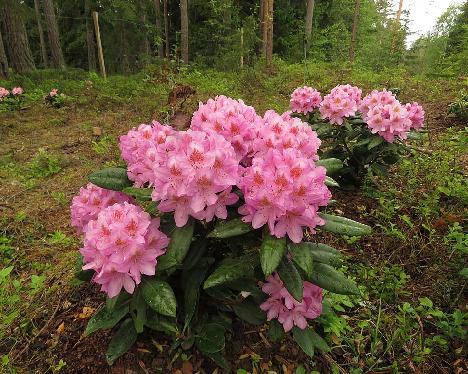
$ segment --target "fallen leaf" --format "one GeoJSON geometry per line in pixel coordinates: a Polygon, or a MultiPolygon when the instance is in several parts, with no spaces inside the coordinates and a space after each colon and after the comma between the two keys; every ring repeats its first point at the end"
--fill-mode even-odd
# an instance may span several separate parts
{"type": "Polygon", "coordinates": [[[92,130],[94,136],[100,136],[102,135],[102,131],[100,127],[93,127],[92,130]]]}
{"type": "Polygon", "coordinates": [[[82,312],[77,315],[77,318],[81,319],[85,319],[89,318],[94,314],[95,310],[95,308],[87,307],[83,307],[83,308],[82,312]]]}
{"type": "Polygon", "coordinates": [[[157,342],[153,339],[151,339],[153,344],[157,349],[161,354],[163,351],[163,346],[157,342]]]}
{"type": "Polygon", "coordinates": [[[58,335],[59,334],[63,333],[65,329],[65,325],[63,321],[58,327],[56,331],[57,331],[58,335]]]}
{"type": "Polygon", "coordinates": [[[193,372],[193,367],[192,363],[188,361],[184,361],[182,365],[182,370],[183,374],[192,374],[193,372]]]}

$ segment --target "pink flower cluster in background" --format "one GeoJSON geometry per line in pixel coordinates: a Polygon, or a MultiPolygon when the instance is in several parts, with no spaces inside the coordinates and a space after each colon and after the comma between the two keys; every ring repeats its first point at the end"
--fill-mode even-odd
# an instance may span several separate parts
{"type": "Polygon", "coordinates": [[[151,219],[150,215],[137,206],[125,202],[112,205],[100,211],[96,219],[90,220],[84,229],[84,247],[80,250],[84,263],[83,270],[93,269],[95,273],[93,280],[101,286],[101,290],[106,292],[110,298],[117,296],[123,287],[130,294],[134,292],[135,286],[141,282],[141,275],[154,275],[158,257],[164,254],[169,241],[168,237],[159,230],[160,218],[151,219]]]}
{"type": "Polygon", "coordinates": [[[269,276],[262,287],[262,291],[269,295],[268,299],[260,305],[261,309],[266,312],[268,321],[276,318],[282,324],[285,332],[289,331],[295,326],[301,329],[305,329],[308,326],[307,319],[316,319],[322,312],[322,288],[304,280],[303,285],[303,299],[300,303],[292,297],[277,274],[276,273],[272,276],[269,276]]]}
{"type": "Polygon", "coordinates": [[[323,225],[324,221],[318,216],[318,207],[327,205],[332,195],[325,185],[326,170],[322,167],[316,167],[312,159],[306,157],[296,150],[292,149],[279,150],[274,148],[254,158],[251,166],[247,168],[239,184],[246,203],[238,211],[244,216],[243,221],[251,223],[254,228],[259,228],[268,223],[271,234],[279,238],[287,234],[293,242],[298,243],[303,239],[303,227],[307,227],[312,230],[318,225],[323,225]]]}
{"type": "Polygon", "coordinates": [[[24,93],[24,91],[22,87],[14,87],[11,91],[12,95],[17,96],[18,96],[24,93]]]}
{"type": "Polygon", "coordinates": [[[200,103],[198,109],[193,115],[191,122],[191,129],[194,130],[208,132],[214,132],[224,137],[233,147],[238,160],[241,161],[248,155],[251,150],[251,142],[255,139],[256,127],[260,119],[257,115],[254,108],[245,104],[242,100],[237,100],[224,96],[218,96],[214,99],[210,99],[205,103],[200,103]]]}
{"type": "Polygon", "coordinates": [[[109,190],[101,188],[90,183],[88,183],[86,187],[81,187],[78,195],[72,199],[71,210],[71,214],[72,226],[77,229],[78,233],[82,233],[89,221],[96,219],[99,213],[104,209],[116,203],[131,202],[131,198],[123,193],[109,190]]]}
{"type": "Polygon", "coordinates": [[[10,91],[3,87],[0,87],[0,100],[1,102],[4,98],[9,96],[10,95],[10,91]]]}
{"type": "Polygon", "coordinates": [[[381,91],[374,90],[362,100],[360,107],[363,119],[367,124],[372,133],[376,133],[381,136],[390,143],[394,142],[395,138],[406,139],[409,131],[413,128],[417,130],[423,127],[424,117],[424,112],[421,106],[415,102],[411,104],[402,105],[391,92],[385,90],[381,91]]]}
{"type": "Polygon", "coordinates": [[[331,93],[324,97],[319,109],[323,119],[328,119],[333,124],[341,125],[346,117],[354,116],[357,112],[361,97],[362,91],[357,87],[349,85],[341,85],[332,89],[331,93]]]}
{"type": "Polygon", "coordinates": [[[293,112],[307,114],[312,112],[316,108],[321,104],[322,98],[320,92],[313,88],[306,86],[302,86],[304,87],[299,87],[293,91],[290,101],[290,107],[293,112]]]}
{"type": "Polygon", "coordinates": [[[53,89],[49,92],[49,96],[52,97],[54,97],[58,95],[58,90],[59,89],[55,88],[53,89]]]}

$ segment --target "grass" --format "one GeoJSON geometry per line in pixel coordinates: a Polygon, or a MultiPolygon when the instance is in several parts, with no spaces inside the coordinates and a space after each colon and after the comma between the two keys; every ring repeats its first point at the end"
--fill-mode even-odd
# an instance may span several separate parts
{"type": "MultiPolygon", "coordinates": [[[[0,332],[1,366],[5,372],[29,372],[33,366],[54,372],[65,371],[75,357],[53,345],[46,354],[40,349],[33,349],[25,356],[17,357],[19,347],[41,339],[39,334],[45,327],[49,335],[56,335],[55,309],[67,325],[81,319],[76,316],[84,306],[97,307],[103,299],[101,294],[72,282],[79,240],[69,225],[68,204],[90,172],[101,167],[119,165],[118,136],[143,122],[170,118],[175,111],[193,112],[200,101],[219,94],[242,98],[261,113],[270,108],[282,111],[287,110],[290,92],[297,86],[306,83],[325,92],[338,83],[352,83],[369,88],[398,87],[403,101],[416,100],[422,102],[428,114],[429,137],[419,143],[411,143],[427,151],[415,152],[392,170],[389,178],[369,180],[362,192],[335,192],[341,197],[336,207],[349,217],[363,220],[376,228],[372,238],[344,237],[331,244],[345,250],[347,255],[343,265],[360,286],[362,296],[328,295],[329,306],[334,312],[321,320],[328,342],[334,348],[322,365],[326,372],[362,373],[372,371],[389,371],[449,372],[451,363],[462,357],[467,319],[463,296],[465,280],[460,272],[465,269],[468,235],[463,231],[467,203],[466,168],[467,164],[466,147],[467,132],[461,121],[446,119],[447,106],[460,90],[460,82],[411,77],[402,69],[373,72],[313,64],[291,65],[275,60],[274,70],[269,72],[260,66],[233,73],[191,69],[179,71],[172,66],[153,66],[134,76],[113,76],[105,80],[96,75],[74,70],[65,72],[43,71],[26,76],[13,76],[10,82],[1,81],[0,86],[20,85],[25,88],[24,109],[0,113],[0,130],[5,146],[0,152],[0,178],[5,181],[0,187],[0,332]],[[42,96],[55,86],[68,97],[63,108],[46,108],[42,102],[42,96]],[[176,85],[189,85],[198,92],[184,102],[168,103],[168,94],[176,85]],[[77,293],[83,292],[75,305],[66,307],[61,304],[77,293]],[[102,135],[94,135],[93,127],[99,127],[102,135]]],[[[260,338],[247,358],[236,361],[242,374],[271,361],[280,368],[275,356],[265,357],[266,349],[260,338]]],[[[317,371],[312,364],[303,358],[292,368],[299,374],[317,371]]],[[[82,328],[68,337],[74,345],[80,337],[82,328]]],[[[173,353],[167,353],[166,362],[176,359],[173,353]]]]}

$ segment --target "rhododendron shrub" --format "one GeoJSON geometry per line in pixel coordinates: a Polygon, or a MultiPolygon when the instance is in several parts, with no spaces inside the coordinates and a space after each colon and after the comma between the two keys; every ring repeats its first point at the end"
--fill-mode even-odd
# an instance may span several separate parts
{"type": "Polygon", "coordinates": [[[336,168],[335,175],[342,186],[347,187],[360,185],[364,177],[369,173],[380,175],[386,175],[388,166],[397,162],[408,149],[404,143],[409,137],[414,138],[419,137],[413,132],[420,130],[424,127],[424,110],[417,102],[402,104],[391,91],[384,90],[380,91],[374,90],[365,96],[362,95],[362,90],[355,86],[347,85],[338,85],[311,111],[304,112],[299,105],[292,105],[293,101],[297,100],[298,90],[302,93],[301,100],[307,102],[316,99],[315,89],[307,87],[307,91],[302,87],[295,90],[291,96],[291,107],[298,117],[305,119],[325,142],[321,149],[320,155],[324,158],[331,159],[336,159],[336,168]],[[339,160],[343,163],[343,167],[339,168],[339,160]]]}
{"type": "Polygon", "coordinates": [[[188,347],[192,345],[227,369],[221,355],[230,327],[226,324],[234,315],[253,325],[270,323],[270,338],[276,339],[289,332],[309,356],[315,349],[327,350],[327,343],[318,334],[318,317],[332,310],[323,306],[327,301],[326,292],[349,294],[358,293],[356,285],[332,266],[339,263],[340,251],[310,240],[325,231],[359,236],[371,232],[368,226],[324,212],[331,199],[330,185],[337,185],[327,174],[330,162],[318,157],[321,142],[309,125],[287,112],[282,114],[269,110],[262,117],[240,100],[219,96],[199,106],[192,119],[190,130],[179,131],[155,121],[149,125],[143,124],[120,137],[120,151],[127,168],[109,168],[90,174],[90,183],[71,201],[72,224],[82,238],[79,279],[93,281],[107,296],[106,305],[89,321],[85,335],[101,328],[118,328],[117,332],[110,344],[107,359],[111,363],[133,345],[138,335],[147,329],[165,332],[173,337],[175,346],[188,347]]]}
{"type": "Polygon", "coordinates": [[[3,87],[0,87],[0,108],[4,108],[7,110],[17,110],[21,109],[21,105],[23,98],[24,91],[22,87],[14,87],[9,90],[3,87]]]}
{"type": "Polygon", "coordinates": [[[53,88],[48,94],[44,96],[44,101],[46,105],[56,108],[60,108],[65,105],[66,97],[63,93],[59,93],[59,91],[57,88],[53,88]]]}

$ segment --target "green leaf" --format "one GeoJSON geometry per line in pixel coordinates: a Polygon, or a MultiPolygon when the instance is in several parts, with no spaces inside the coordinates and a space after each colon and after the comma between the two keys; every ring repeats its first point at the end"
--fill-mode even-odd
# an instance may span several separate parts
{"type": "Polygon", "coordinates": [[[328,352],[330,349],[327,344],[322,337],[316,333],[313,329],[309,328],[309,327],[303,330],[297,327],[293,327],[293,335],[294,339],[298,344],[301,348],[308,356],[313,357],[314,355],[315,348],[319,349],[324,352],[328,352]]]}
{"type": "Polygon", "coordinates": [[[323,213],[318,214],[326,221],[325,225],[321,226],[320,225],[320,229],[331,232],[351,236],[359,236],[371,234],[372,230],[369,226],[352,220],[344,217],[341,217],[323,213]]]}
{"type": "Polygon", "coordinates": [[[144,201],[151,201],[151,196],[153,189],[149,188],[141,188],[127,187],[122,190],[123,194],[124,193],[137,199],[137,200],[144,201]]]}
{"type": "Polygon", "coordinates": [[[127,170],[123,168],[108,168],[92,173],[89,177],[89,181],[94,184],[102,188],[111,190],[120,191],[127,187],[131,187],[133,183],[128,179],[127,174],[127,170]]]}
{"type": "Polygon", "coordinates": [[[269,326],[268,336],[269,338],[272,342],[276,342],[282,339],[284,335],[284,330],[282,326],[278,321],[277,319],[274,319],[270,321],[269,326]]]}
{"type": "Polygon", "coordinates": [[[161,314],[167,316],[172,317],[176,317],[176,308],[177,304],[175,296],[173,291],[171,287],[167,282],[153,278],[146,278],[142,283],[141,288],[142,294],[146,302],[152,309],[161,314]]]}
{"type": "Polygon", "coordinates": [[[249,298],[247,298],[242,303],[232,306],[233,310],[238,317],[252,325],[260,325],[266,321],[266,316],[264,312],[259,308],[259,305],[254,302],[249,298]]]}
{"type": "Polygon", "coordinates": [[[198,349],[202,352],[208,354],[214,354],[220,351],[224,348],[225,344],[225,338],[224,336],[225,330],[223,326],[219,324],[215,323],[207,323],[202,326],[200,333],[196,337],[195,343],[198,349]]]}
{"type": "Polygon", "coordinates": [[[298,258],[304,257],[303,263],[309,264],[309,260],[307,256],[311,256],[313,260],[310,260],[311,268],[313,262],[318,262],[327,264],[331,265],[339,263],[339,260],[341,256],[341,252],[327,245],[320,243],[300,242],[302,243],[296,244],[292,243],[288,246],[291,253],[296,264],[303,269],[309,276],[313,273],[308,271],[310,270],[309,266],[307,269],[300,264],[298,258]]]}
{"type": "Polygon", "coordinates": [[[223,369],[227,372],[231,372],[231,368],[230,364],[226,359],[221,353],[217,352],[218,353],[209,354],[205,353],[206,357],[207,356],[216,363],[219,367],[223,369]]]}
{"type": "Polygon", "coordinates": [[[131,313],[137,333],[142,333],[146,322],[147,316],[147,305],[140,292],[137,291],[134,295],[130,304],[131,313]]]}
{"type": "Polygon", "coordinates": [[[308,277],[312,276],[313,268],[313,258],[311,249],[306,242],[304,242],[297,244],[291,243],[289,246],[289,251],[292,256],[292,259],[297,266],[303,270],[308,277]]]}
{"type": "Polygon", "coordinates": [[[326,186],[335,187],[339,187],[338,181],[337,183],[334,179],[333,179],[330,177],[326,176],[325,179],[325,184],[326,186]]]}
{"type": "Polygon", "coordinates": [[[468,268],[464,267],[466,268],[461,269],[458,274],[463,277],[466,278],[468,278],[468,268]]]}
{"type": "Polygon", "coordinates": [[[95,272],[95,271],[90,269],[88,270],[83,270],[76,273],[75,274],[75,278],[83,282],[87,282],[91,280],[95,272]]]}
{"type": "Polygon", "coordinates": [[[286,258],[283,258],[279,266],[278,267],[277,271],[286,288],[293,297],[299,302],[301,302],[303,298],[303,282],[301,277],[298,271],[292,262],[286,258]]]}
{"type": "Polygon", "coordinates": [[[188,252],[184,260],[183,267],[184,271],[188,271],[195,267],[199,263],[200,259],[204,256],[207,250],[207,239],[201,238],[193,242],[192,243],[188,252]]]}
{"type": "Polygon", "coordinates": [[[191,270],[185,275],[183,285],[184,289],[185,319],[185,328],[189,325],[196,311],[198,303],[200,292],[200,288],[202,284],[210,265],[206,265],[204,266],[195,268],[191,270]]]}
{"type": "Polygon", "coordinates": [[[385,141],[381,136],[374,136],[370,142],[369,142],[367,146],[368,150],[370,150],[380,145],[381,144],[385,141]]]}
{"type": "Polygon", "coordinates": [[[353,281],[347,278],[346,276],[329,265],[317,262],[314,262],[314,270],[312,275],[310,279],[312,283],[333,293],[348,295],[353,294],[358,295],[360,294],[359,290],[353,281]]]}
{"type": "Polygon", "coordinates": [[[123,306],[116,308],[109,312],[106,307],[101,308],[88,322],[84,335],[87,336],[96,331],[100,329],[109,329],[115,326],[129,311],[129,305],[123,305],[123,306]]]}
{"type": "Polygon", "coordinates": [[[176,325],[175,320],[158,314],[153,311],[149,311],[145,322],[145,326],[146,326],[153,330],[163,332],[169,335],[177,334],[178,330],[176,325]]]}
{"type": "Polygon", "coordinates": [[[311,330],[307,328],[303,330],[296,327],[293,327],[293,337],[296,342],[304,352],[306,354],[310,357],[313,358],[315,353],[314,346],[310,332],[311,330]]]}
{"type": "Polygon", "coordinates": [[[135,329],[133,321],[129,318],[124,321],[117,332],[112,338],[108,347],[106,355],[107,362],[111,365],[113,364],[115,360],[127,352],[133,345],[137,339],[137,333],[135,329]]]}
{"type": "Polygon", "coordinates": [[[204,289],[214,287],[224,283],[229,282],[251,275],[255,264],[253,264],[253,259],[249,259],[245,256],[240,258],[228,258],[222,261],[218,268],[208,277],[204,284],[204,289]]]}
{"type": "Polygon", "coordinates": [[[236,218],[228,221],[224,220],[218,221],[213,230],[213,231],[208,234],[207,237],[216,238],[228,238],[244,234],[253,230],[251,225],[243,222],[240,218],[236,218]]]}
{"type": "Polygon", "coordinates": [[[286,238],[284,237],[279,239],[265,231],[263,240],[260,251],[260,263],[265,277],[268,277],[272,272],[276,270],[286,250],[286,238]]]}
{"type": "Polygon", "coordinates": [[[194,221],[190,220],[186,225],[180,228],[176,227],[173,231],[170,238],[170,242],[167,250],[165,255],[158,259],[158,264],[157,269],[160,271],[166,270],[174,266],[178,265],[182,263],[189,250],[192,240],[194,229],[194,221]]]}
{"type": "Polygon", "coordinates": [[[329,158],[327,159],[322,159],[315,162],[316,167],[317,166],[321,166],[325,167],[327,171],[327,175],[330,175],[335,173],[342,168],[343,168],[343,164],[342,161],[336,158],[329,158]]]}

